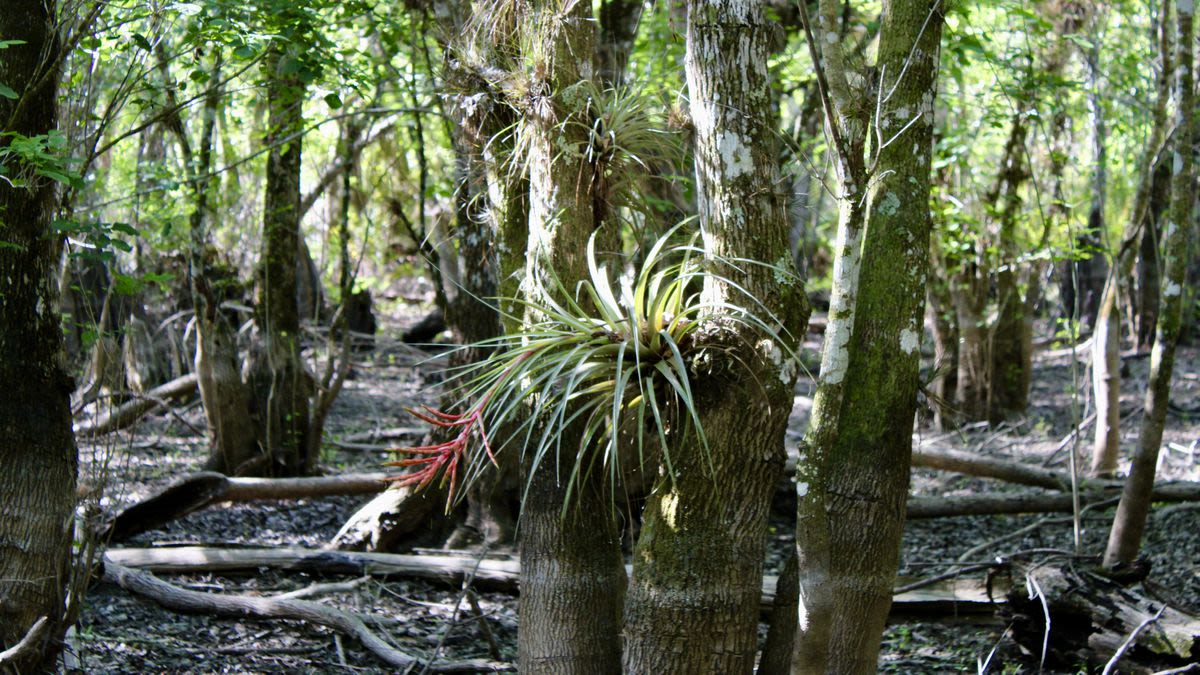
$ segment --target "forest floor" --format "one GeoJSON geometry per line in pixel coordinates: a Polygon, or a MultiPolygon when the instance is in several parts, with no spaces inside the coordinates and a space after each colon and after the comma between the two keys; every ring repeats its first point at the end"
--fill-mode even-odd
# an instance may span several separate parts
{"type": "MultiPolygon", "coordinates": [[[[240,620],[174,613],[109,584],[94,584],[71,645],[84,672],[391,672],[355,642],[324,628],[297,622],[240,620]]],[[[915,439],[924,448],[951,449],[1065,469],[1068,452],[1055,450],[1089,408],[1088,352],[1079,352],[1075,368],[1068,348],[1038,354],[1031,406],[1025,418],[995,430],[977,424],[951,432],[920,431],[915,439]]],[[[492,657],[477,615],[472,614],[459,589],[420,580],[370,580],[319,601],[346,610],[382,617],[372,628],[402,650],[421,657],[451,660],[492,657]]],[[[104,478],[109,486],[104,507],[114,510],[148,495],[186,473],[200,469],[206,454],[202,411],[196,403],[145,420],[134,430],[102,437],[97,444],[81,443],[82,475],[94,485],[104,478]]],[[[124,546],[300,546],[318,548],[326,544],[366,497],[328,498],[218,505],[127,541],[124,546]]],[[[897,617],[886,632],[880,670],[893,673],[970,673],[998,647],[987,673],[1037,672],[1037,658],[1022,657],[1009,639],[1004,620],[993,614],[956,616],[952,610],[937,616],[897,617]]],[[[403,408],[437,401],[437,362],[427,363],[428,355],[395,342],[400,326],[390,324],[374,353],[358,355],[354,374],[336,404],[326,431],[330,439],[379,428],[416,425],[403,408]]],[[[1021,538],[983,547],[971,554],[971,560],[986,561],[1018,551],[1073,548],[1071,519],[1055,515],[958,517],[909,521],[905,534],[900,574],[918,579],[941,573],[971,548],[1044,520],[1021,538]]],[[[1200,508],[1178,506],[1157,508],[1150,519],[1144,553],[1154,562],[1149,584],[1182,608],[1200,609],[1200,508]]],[[[1200,348],[1182,348],[1177,361],[1173,400],[1181,405],[1168,416],[1164,451],[1159,473],[1162,479],[1200,480],[1200,348]]],[[[263,570],[252,576],[171,576],[168,580],[187,589],[228,593],[270,594],[294,590],[321,580],[300,573],[263,570]]],[[[517,601],[512,594],[477,592],[480,613],[499,645],[499,660],[512,663],[516,657],[517,601]]],[[[948,473],[918,469],[912,474],[914,495],[956,495],[982,491],[1030,491],[1026,488],[948,473]]],[[[1123,393],[1124,447],[1133,447],[1149,359],[1137,356],[1125,359],[1132,375],[1123,393]]],[[[390,455],[379,451],[341,450],[328,446],[320,463],[327,474],[376,471],[390,455]]],[[[792,536],[786,507],[773,515],[768,574],[778,571],[792,536]]],[[[1112,513],[1111,508],[1085,519],[1082,534],[1084,553],[1101,553],[1112,513]]],[[[801,381],[789,430],[788,446],[794,449],[807,422],[813,384],[801,381]]],[[[1091,428],[1084,430],[1079,448],[1090,447],[1091,428]]],[[[807,349],[819,349],[819,337],[811,335],[807,349]]]]}

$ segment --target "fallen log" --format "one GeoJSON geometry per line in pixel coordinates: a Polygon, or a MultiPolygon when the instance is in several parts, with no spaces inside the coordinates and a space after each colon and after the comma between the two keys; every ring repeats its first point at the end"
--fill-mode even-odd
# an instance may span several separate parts
{"type": "Polygon", "coordinates": [[[444,491],[432,485],[419,492],[415,491],[412,486],[395,486],[380,493],[350,516],[329,544],[329,548],[341,550],[368,551],[386,551],[406,536],[434,524],[434,519],[445,502],[444,491]]]}
{"type": "MultiPolygon", "coordinates": [[[[941,449],[914,449],[912,455],[912,466],[952,472],[979,477],[991,478],[1007,482],[1055,490],[1068,491],[1071,485],[1070,475],[1015,461],[1007,461],[960,451],[941,449]]],[[[1087,485],[1103,487],[1112,487],[1120,484],[1114,481],[1086,481],[1079,480],[1081,488],[1087,485]]]]}
{"type": "MultiPolygon", "coordinates": [[[[912,497],[908,500],[907,517],[911,519],[974,515],[990,515],[1044,513],[1070,513],[1073,509],[1071,494],[985,493],[967,495],[931,497],[927,496],[912,497]]],[[[1200,483],[1194,482],[1161,483],[1153,490],[1153,501],[1168,503],[1200,501],[1200,483]]],[[[1088,491],[1080,495],[1080,505],[1085,506],[1099,502],[1118,499],[1120,495],[1119,487],[1088,491]]]]}
{"type": "Polygon", "coordinates": [[[360,443],[371,443],[375,441],[414,438],[421,438],[428,430],[423,427],[391,427],[348,435],[332,443],[336,446],[339,443],[355,444],[360,443]]]}
{"type": "MultiPolygon", "coordinates": [[[[472,576],[474,585],[483,589],[511,593],[518,592],[519,562],[514,556],[480,558],[469,555],[414,555],[318,550],[295,547],[228,549],[209,547],[188,546],[182,547],[108,549],[105,560],[124,567],[165,574],[218,574],[253,573],[262,568],[267,568],[315,574],[417,578],[459,587],[467,576],[472,576]]],[[[959,613],[989,613],[995,605],[982,580],[965,576],[898,593],[893,599],[893,613],[904,615],[938,613],[952,610],[959,613]]],[[[774,601],[777,576],[766,576],[763,583],[760,609],[769,613],[774,601]]],[[[901,586],[912,580],[900,580],[901,586]]]]}
{"type": "Polygon", "coordinates": [[[269,597],[213,594],[179,588],[144,572],[137,571],[113,562],[105,557],[103,579],[133,593],[147,597],[165,607],[176,611],[224,616],[298,620],[329,627],[356,638],[371,652],[386,663],[394,667],[405,669],[417,663],[416,658],[392,647],[369,630],[361,620],[345,612],[310,601],[269,597]]]}
{"type": "Polygon", "coordinates": [[[197,376],[193,373],[173,380],[142,394],[138,394],[132,399],[107,412],[79,422],[74,429],[77,436],[92,437],[112,432],[129,427],[143,416],[158,408],[163,407],[170,401],[188,396],[196,392],[198,384],[197,376]]]}
{"type": "Polygon", "coordinates": [[[388,486],[384,479],[389,474],[379,473],[280,479],[230,477],[214,472],[198,472],[181,478],[153,495],[125,509],[106,522],[99,534],[102,541],[118,542],[145,531],[151,530],[215,503],[308,498],[342,495],[375,494],[388,486]]]}
{"type": "Polygon", "coordinates": [[[1039,564],[1013,564],[1007,610],[1016,642],[1035,658],[1040,659],[1044,653],[1046,666],[1074,671],[1084,662],[1098,669],[1107,667],[1110,662],[1122,673],[1145,673],[1200,662],[1200,619],[1143,596],[1079,565],[1055,562],[1039,564]]]}

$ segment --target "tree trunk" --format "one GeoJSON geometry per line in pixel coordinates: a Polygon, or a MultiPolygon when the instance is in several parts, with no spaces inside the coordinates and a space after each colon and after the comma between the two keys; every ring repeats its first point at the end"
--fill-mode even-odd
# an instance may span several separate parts
{"type": "MultiPolygon", "coordinates": [[[[58,312],[57,245],[50,231],[56,202],[56,185],[13,156],[5,176],[29,176],[27,184],[0,186],[0,350],[0,380],[5,390],[0,402],[0,487],[0,652],[17,645],[36,622],[45,618],[50,628],[37,631],[38,643],[6,665],[18,672],[37,672],[49,668],[60,648],[70,569],[77,462],[69,402],[73,382],[66,371],[61,318],[58,312]]],[[[54,3],[41,0],[13,0],[0,13],[0,35],[13,40],[0,55],[4,83],[19,94],[18,99],[0,98],[0,146],[7,145],[15,134],[31,137],[45,135],[56,128],[59,52],[54,3]]]]}
{"type": "Polygon", "coordinates": [[[633,47],[645,2],[641,0],[602,0],[599,11],[598,56],[599,79],[604,86],[610,88],[620,88],[624,83],[627,62],[633,47]]]}
{"type": "Polygon", "coordinates": [[[1017,269],[1019,250],[1016,228],[1021,205],[1020,188],[1029,177],[1025,148],[1027,129],[1024,113],[1018,113],[1013,119],[1011,133],[1005,149],[995,190],[989,195],[989,200],[999,212],[1000,228],[999,245],[1002,261],[996,280],[998,317],[991,330],[988,366],[988,420],[995,424],[1014,414],[1020,414],[1027,408],[1031,374],[1032,344],[1025,318],[1025,300],[1019,290],[1017,269]]]}
{"type": "Polygon", "coordinates": [[[1157,98],[1154,109],[1150,136],[1138,164],[1138,186],[1134,196],[1130,219],[1125,226],[1122,242],[1111,267],[1096,322],[1097,330],[1093,340],[1093,384],[1098,413],[1093,445],[1091,470],[1096,474],[1111,472],[1117,467],[1120,435],[1119,402],[1120,375],[1119,352],[1120,329],[1119,306],[1122,285],[1131,277],[1138,240],[1147,221],[1154,181],[1155,160],[1166,138],[1167,124],[1167,103],[1170,96],[1171,46],[1169,13],[1170,3],[1165,3],[1160,44],[1161,68],[1157,83],[1157,98]]]}
{"type": "MultiPolygon", "coordinates": [[[[944,430],[948,427],[947,412],[956,396],[957,386],[954,369],[958,363],[959,337],[956,323],[953,319],[952,303],[947,285],[931,278],[927,290],[927,317],[926,322],[930,327],[934,341],[933,378],[930,391],[933,425],[935,429],[944,430]]],[[[931,269],[944,269],[944,265],[932,261],[931,269]]],[[[931,253],[931,258],[937,258],[936,253],[931,253]]]]}
{"type": "Polygon", "coordinates": [[[266,143],[270,149],[267,162],[264,202],[263,245],[257,314],[261,343],[256,345],[248,368],[258,410],[258,441],[269,461],[267,472],[272,475],[296,476],[311,473],[318,458],[309,449],[309,398],[312,386],[311,378],[301,357],[300,326],[297,298],[297,258],[300,242],[299,214],[304,88],[296,66],[300,46],[275,44],[271,47],[266,63],[269,118],[266,143]]]}
{"type": "MultiPolygon", "coordinates": [[[[880,147],[867,198],[867,222],[854,316],[835,432],[817,440],[828,444],[813,453],[824,456],[830,543],[829,580],[833,602],[828,669],[836,673],[874,672],[884,623],[889,609],[907,498],[913,418],[915,413],[930,234],[929,196],[934,104],[943,13],[937,1],[885,3],[880,32],[881,91],[886,93],[876,136],[891,140],[880,147]]],[[[806,650],[804,635],[798,637],[797,651],[806,650]]],[[[806,672],[799,659],[792,672],[806,672]]]]}
{"type": "MultiPolygon", "coordinates": [[[[729,0],[692,0],[688,3],[686,72],[695,138],[695,162],[701,233],[714,256],[766,262],[735,272],[721,268],[771,312],[783,345],[743,327],[716,328],[711,338],[728,347],[727,361],[691,374],[699,417],[708,441],[707,452],[693,434],[668,438],[674,468],[662,470],[646,503],[625,616],[625,671],[636,673],[695,672],[750,673],[754,667],[759,589],[771,496],[783,470],[783,442],[798,365],[791,360],[807,320],[808,310],[802,283],[793,277],[784,197],[780,192],[766,64],[769,55],[768,26],[761,3],[729,0]]],[[[744,303],[722,280],[708,278],[703,293],[714,302],[744,303]]]]}
{"type": "Polygon", "coordinates": [[[798,594],[797,619],[791,662],[792,672],[823,672],[827,669],[835,600],[830,580],[830,537],[827,502],[827,452],[837,428],[849,359],[848,352],[854,326],[861,263],[864,217],[862,192],[868,179],[862,158],[868,115],[856,106],[845,67],[844,49],[840,41],[829,41],[824,37],[843,24],[840,4],[833,0],[822,0],[818,5],[819,39],[814,37],[806,3],[799,4],[811,57],[824,67],[817,71],[827,134],[836,140],[831,149],[838,182],[838,221],[832,273],[832,287],[819,376],[807,435],[801,445],[796,470],[797,528],[795,549],[798,594]]]}
{"type": "Polygon", "coordinates": [[[1104,558],[1104,566],[1109,569],[1132,563],[1140,549],[1151,501],[1152,491],[1169,399],[1175,352],[1182,321],[1190,248],[1191,232],[1196,226],[1194,219],[1195,175],[1193,156],[1194,123],[1193,54],[1193,4],[1189,1],[1177,3],[1178,37],[1174,72],[1177,78],[1178,110],[1176,114],[1176,134],[1173,158],[1172,196],[1171,212],[1164,233],[1164,269],[1161,306],[1146,395],[1144,417],[1138,444],[1113,524],[1104,558]]]}
{"type": "Polygon", "coordinates": [[[1141,239],[1137,268],[1137,345],[1139,350],[1149,351],[1153,345],[1160,305],[1161,261],[1159,253],[1163,216],[1171,200],[1171,168],[1166,161],[1159,161],[1155,169],[1148,208],[1149,214],[1141,239]]]}
{"type": "Polygon", "coordinates": [[[979,420],[985,418],[988,386],[987,349],[983,314],[986,304],[986,283],[972,270],[967,269],[956,273],[950,292],[960,339],[955,377],[956,385],[954,401],[956,411],[963,421],[979,420]]]}
{"type": "MultiPolygon", "coordinates": [[[[1096,422],[1090,470],[1092,476],[1113,476],[1117,470],[1120,442],[1120,330],[1119,315],[1116,308],[1117,292],[1106,288],[1098,311],[1092,343],[1092,372],[1096,411],[1096,422]]],[[[1117,279],[1111,276],[1110,281],[1115,284],[1117,279]]]]}
{"type": "Polygon", "coordinates": [[[1087,334],[1095,325],[1104,290],[1106,274],[1104,258],[1100,255],[1102,237],[1105,230],[1105,211],[1107,196],[1108,168],[1107,155],[1107,128],[1100,88],[1102,74],[1100,70],[1100,42],[1096,41],[1083,55],[1088,77],[1087,106],[1092,123],[1091,138],[1093,161],[1091,184],[1091,200],[1089,209],[1087,227],[1077,233],[1074,245],[1079,259],[1070,262],[1064,283],[1071,286],[1071,305],[1066,308],[1069,316],[1081,322],[1081,333],[1087,334]]]}
{"type": "MultiPolygon", "coordinates": [[[[558,478],[571,470],[546,460],[534,469],[524,457],[527,487],[520,520],[521,588],[518,649],[519,668],[522,673],[620,673],[620,617],[626,579],[614,515],[600,471],[570,491],[558,478]],[[572,504],[563,512],[569,497],[572,504]]],[[[556,275],[569,289],[586,276],[585,246],[596,225],[590,185],[581,178],[591,175],[583,155],[587,143],[586,102],[572,91],[593,72],[595,30],[590,3],[561,4],[552,0],[537,0],[530,4],[532,32],[528,39],[532,48],[523,55],[534,74],[529,90],[540,93],[525,110],[529,146],[527,157],[530,189],[524,287],[532,300],[538,301],[548,292],[550,275],[556,275]]],[[[578,428],[559,429],[563,447],[580,444],[578,428]]],[[[512,232],[502,232],[502,246],[511,242],[512,232]]]]}

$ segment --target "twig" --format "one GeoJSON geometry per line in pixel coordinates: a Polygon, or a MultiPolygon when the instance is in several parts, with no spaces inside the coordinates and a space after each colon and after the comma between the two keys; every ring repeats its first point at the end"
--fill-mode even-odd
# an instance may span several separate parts
{"type": "Polygon", "coordinates": [[[432,666],[437,659],[450,632],[456,623],[460,608],[463,600],[470,592],[470,587],[479,568],[486,556],[487,551],[486,546],[477,558],[473,569],[462,580],[462,591],[454,604],[453,612],[447,625],[426,664],[422,671],[422,675],[431,671],[432,666]]]}
{"type": "Polygon", "coordinates": [[[468,589],[467,592],[467,599],[471,607],[473,613],[489,646],[489,655],[495,660],[500,660],[502,656],[499,646],[474,593],[468,589]]]}
{"type": "Polygon", "coordinates": [[[944,580],[957,577],[964,574],[996,567],[998,563],[993,563],[989,562],[964,566],[960,568],[951,570],[925,579],[920,580],[901,586],[895,588],[894,594],[898,594],[907,592],[930,586],[944,580]]]}
{"type": "Polygon", "coordinates": [[[333,637],[336,651],[339,663],[344,667],[347,667],[347,663],[340,635],[335,633],[333,637]]]}
{"type": "Polygon", "coordinates": [[[43,642],[46,632],[49,627],[49,617],[43,616],[33,624],[22,639],[14,646],[0,653],[0,670],[6,671],[14,666],[16,661],[22,659],[30,652],[43,642]]]}
{"type": "Polygon", "coordinates": [[[1103,670],[1102,675],[1109,675],[1115,671],[1116,664],[1123,655],[1132,647],[1140,633],[1146,628],[1160,619],[1166,609],[1166,605],[1164,603],[1153,617],[1148,618],[1140,623],[1131,633],[1114,654],[1108,662],[1103,670]]]}
{"type": "Polygon", "coordinates": [[[351,591],[371,579],[368,575],[350,581],[329,583],[315,583],[299,589],[270,596],[275,599],[299,599],[328,594],[351,591]]]}

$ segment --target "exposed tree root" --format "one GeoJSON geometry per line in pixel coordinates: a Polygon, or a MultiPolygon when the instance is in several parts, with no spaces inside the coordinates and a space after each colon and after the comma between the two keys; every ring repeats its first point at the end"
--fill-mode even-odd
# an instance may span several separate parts
{"type": "Polygon", "coordinates": [[[361,620],[342,611],[309,601],[256,596],[222,595],[181,589],[144,572],[140,572],[117,564],[106,558],[103,579],[133,593],[149,598],[166,608],[178,611],[211,614],[222,616],[299,620],[329,627],[356,638],[371,652],[387,664],[399,668],[407,668],[417,663],[416,658],[394,648],[370,631],[361,620]]]}
{"type": "Polygon", "coordinates": [[[34,623],[19,642],[6,650],[0,651],[0,672],[6,672],[17,663],[27,660],[29,654],[40,647],[45,641],[50,625],[48,617],[43,616],[34,623]]]}

